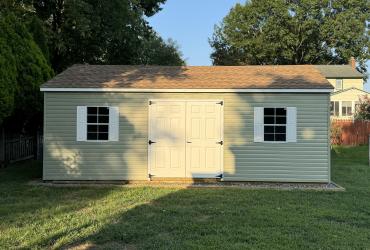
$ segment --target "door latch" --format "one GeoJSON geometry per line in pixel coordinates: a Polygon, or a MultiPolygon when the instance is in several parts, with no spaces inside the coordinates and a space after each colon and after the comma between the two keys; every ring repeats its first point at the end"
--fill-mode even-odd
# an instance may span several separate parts
{"type": "Polygon", "coordinates": [[[156,143],[156,142],[149,140],[148,143],[150,145],[154,143],[156,143]]]}
{"type": "Polygon", "coordinates": [[[223,145],[223,141],[219,141],[219,142],[216,143],[218,144],[223,145]]]}

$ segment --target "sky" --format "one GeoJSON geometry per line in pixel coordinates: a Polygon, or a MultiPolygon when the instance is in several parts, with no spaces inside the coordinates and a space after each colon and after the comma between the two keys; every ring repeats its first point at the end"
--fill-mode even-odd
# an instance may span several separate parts
{"type": "MultiPolygon", "coordinates": [[[[175,40],[179,46],[187,65],[195,66],[200,65],[211,65],[210,55],[212,50],[207,40],[212,37],[215,24],[219,24],[233,6],[237,3],[245,3],[245,0],[167,0],[163,6],[163,9],[152,17],[148,18],[150,25],[165,39],[171,38],[175,40]]],[[[370,91],[370,78],[365,85],[365,90],[370,91]]],[[[368,64],[368,72],[370,68],[370,61],[368,64]]]]}
{"type": "Polygon", "coordinates": [[[229,10],[237,3],[244,3],[246,0],[167,0],[163,6],[163,9],[152,17],[148,18],[150,25],[165,39],[172,38],[178,43],[185,59],[187,65],[197,66],[198,65],[211,65],[210,55],[212,51],[207,39],[213,35],[214,25],[220,23],[224,17],[228,14],[229,10]]]}

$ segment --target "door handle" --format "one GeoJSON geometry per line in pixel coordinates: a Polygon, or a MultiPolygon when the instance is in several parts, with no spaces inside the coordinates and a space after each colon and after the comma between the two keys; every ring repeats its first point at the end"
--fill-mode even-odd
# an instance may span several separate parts
{"type": "Polygon", "coordinates": [[[193,142],[187,141],[187,143],[191,143],[193,142]]]}
{"type": "Polygon", "coordinates": [[[154,143],[156,143],[156,142],[149,140],[148,143],[150,145],[154,143]]]}
{"type": "Polygon", "coordinates": [[[215,142],[218,144],[223,145],[223,141],[218,141],[220,142],[215,142]]]}

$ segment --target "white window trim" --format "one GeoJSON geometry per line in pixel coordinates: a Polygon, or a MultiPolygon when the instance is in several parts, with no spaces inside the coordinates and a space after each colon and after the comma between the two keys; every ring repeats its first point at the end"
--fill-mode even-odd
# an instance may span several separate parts
{"type": "Polygon", "coordinates": [[[336,79],[335,80],[335,90],[340,91],[338,90],[343,90],[343,79],[338,78],[336,79]],[[341,87],[339,88],[337,88],[337,81],[340,81],[341,83],[341,87]]]}
{"type": "Polygon", "coordinates": [[[79,142],[100,143],[107,143],[112,142],[119,141],[119,108],[115,106],[101,105],[87,105],[83,106],[77,106],[77,113],[78,113],[78,110],[82,108],[85,109],[85,117],[83,118],[81,117],[80,119],[82,119],[83,125],[81,124],[81,120],[79,120],[79,115],[80,114],[77,114],[76,127],[77,125],[76,131],[77,135],[76,136],[76,141],[79,142]],[[87,127],[89,123],[87,121],[87,111],[88,107],[97,107],[97,108],[101,107],[105,107],[109,108],[109,123],[100,123],[98,124],[104,125],[108,125],[108,140],[88,140],[87,137],[87,127]],[[113,108],[117,109],[117,115],[118,115],[116,123],[117,129],[117,134],[116,139],[111,139],[111,132],[112,127],[111,114],[111,108],[113,108]],[[80,130],[84,133],[83,138],[79,138],[78,135],[78,130],[80,130]],[[85,128],[81,129],[77,126],[85,126],[83,127],[85,128]]]}
{"type": "Polygon", "coordinates": [[[86,125],[85,123],[86,129],[86,141],[89,142],[109,142],[110,124],[110,106],[105,105],[99,106],[95,106],[95,105],[93,106],[86,106],[86,110],[88,110],[88,108],[108,108],[109,112],[108,114],[109,120],[109,122],[107,123],[88,123],[87,120],[88,115],[88,111],[86,111],[86,125]],[[108,125],[108,139],[106,140],[90,140],[87,138],[88,130],[88,125],[108,125]]]}
{"type": "MultiPolygon", "coordinates": [[[[284,124],[266,124],[263,122],[263,142],[266,143],[285,143],[289,142],[287,140],[288,121],[288,111],[287,107],[263,107],[263,112],[265,108],[272,108],[276,109],[278,108],[282,108],[286,109],[286,123],[284,124]],[[265,141],[264,136],[265,135],[264,130],[265,126],[285,126],[286,129],[285,134],[285,140],[283,141],[265,141]]],[[[264,113],[263,115],[263,119],[264,121],[264,113]]]]}
{"type": "Polygon", "coordinates": [[[257,143],[279,144],[286,143],[296,143],[297,141],[297,107],[279,106],[270,107],[272,106],[269,106],[265,107],[254,107],[254,142],[257,143]],[[265,141],[264,138],[264,108],[286,108],[287,112],[286,131],[286,136],[285,141],[265,141]],[[287,111],[291,108],[295,109],[294,114],[295,112],[295,120],[294,124],[289,124],[289,111],[287,111]],[[292,125],[294,129],[294,135],[292,140],[288,138],[289,130],[292,125]],[[258,136],[258,132],[260,131],[260,133],[262,129],[262,132],[260,136],[258,136]],[[260,112],[261,117],[258,117],[258,112],[260,112]],[[262,123],[261,121],[262,118],[262,123]]]}

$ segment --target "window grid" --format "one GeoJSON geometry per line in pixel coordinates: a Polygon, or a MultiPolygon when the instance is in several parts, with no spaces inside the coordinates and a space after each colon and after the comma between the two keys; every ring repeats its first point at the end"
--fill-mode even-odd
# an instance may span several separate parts
{"type": "Polygon", "coordinates": [[[350,101],[342,101],[342,116],[351,116],[352,114],[352,102],[350,101]]]}
{"type": "Polygon", "coordinates": [[[286,141],[286,134],[287,112],[286,108],[264,108],[264,141],[286,141]]]}
{"type": "Polygon", "coordinates": [[[109,107],[87,107],[87,140],[96,141],[107,141],[109,138],[109,107]]]}
{"type": "Polygon", "coordinates": [[[335,89],[338,90],[342,90],[343,88],[343,80],[341,79],[336,79],[336,84],[335,89]]]}
{"type": "Polygon", "coordinates": [[[331,110],[331,115],[334,116],[339,116],[339,101],[331,101],[330,112],[331,110]]]}

